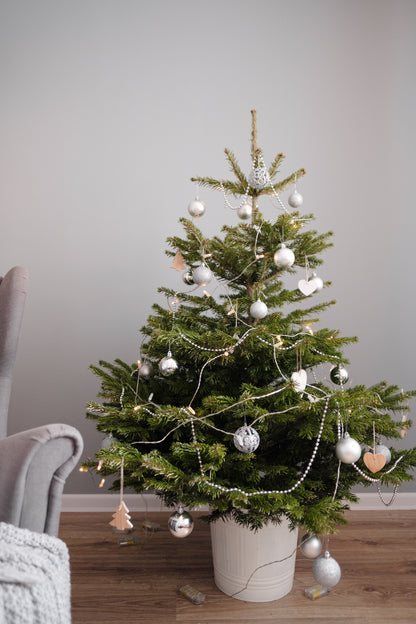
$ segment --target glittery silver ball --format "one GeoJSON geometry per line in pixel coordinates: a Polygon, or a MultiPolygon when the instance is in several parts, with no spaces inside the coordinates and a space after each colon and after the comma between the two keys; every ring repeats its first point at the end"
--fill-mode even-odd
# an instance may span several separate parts
{"type": "Polygon", "coordinates": [[[328,588],[335,586],[340,581],[341,575],[341,569],[337,561],[332,557],[328,551],[325,551],[324,555],[317,558],[312,565],[312,572],[315,580],[322,586],[328,588]]]}
{"type": "Polygon", "coordinates": [[[258,447],[260,442],[260,438],[258,432],[253,428],[246,425],[239,428],[235,433],[233,439],[235,447],[240,451],[244,453],[251,453],[255,451],[258,447]]]}
{"type": "Polygon", "coordinates": [[[357,462],[361,455],[361,447],[359,443],[354,439],[346,432],[343,438],[340,438],[337,443],[335,448],[335,452],[337,457],[342,463],[351,464],[357,462]]]}
{"type": "Polygon", "coordinates": [[[307,534],[302,537],[300,545],[300,549],[302,553],[305,557],[313,559],[317,557],[321,554],[322,548],[322,544],[320,539],[315,535],[311,534],[307,534]]]}
{"type": "Polygon", "coordinates": [[[252,207],[249,203],[244,203],[244,204],[238,207],[237,212],[238,217],[243,220],[247,220],[247,219],[251,218],[252,212],[252,207]]]}
{"type": "Polygon", "coordinates": [[[248,178],[249,185],[253,188],[257,190],[261,190],[270,184],[270,179],[268,171],[266,167],[262,166],[258,167],[254,167],[251,171],[248,178]]]}
{"type": "Polygon", "coordinates": [[[192,275],[193,274],[189,271],[187,271],[183,273],[182,278],[185,284],[190,285],[194,283],[192,275]]]}
{"type": "Polygon", "coordinates": [[[199,285],[204,286],[211,280],[212,276],[211,270],[204,264],[202,264],[194,269],[192,273],[192,278],[194,283],[199,285]]]}
{"type": "Polygon", "coordinates": [[[206,209],[205,203],[198,199],[197,197],[196,199],[190,202],[188,206],[188,211],[190,215],[196,218],[201,217],[204,213],[206,209]]]}
{"type": "Polygon", "coordinates": [[[278,268],[289,268],[294,264],[295,260],[295,256],[292,250],[286,247],[286,246],[283,242],[279,247],[279,249],[275,252],[274,257],[274,262],[278,268]]]}
{"type": "Polygon", "coordinates": [[[143,362],[139,368],[139,377],[143,379],[148,379],[151,373],[152,368],[150,363],[148,362],[143,362]]]}
{"type": "Polygon", "coordinates": [[[300,207],[303,203],[303,198],[301,194],[296,190],[288,197],[288,202],[291,207],[300,207]]]}
{"type": "Polygon", "coordinates": [[[331,368],[330,373],[330,378],[332,382],[338,385],[342,385],[348,382],[349,376],[348,372],[343,366],[339,365],[336,365],[331,368]]]}
{"type": "Polygon", "coordinates": [[[194,526],[194,522],[191,515],[180,507],[168,518],[168,526],[170,533],[174,536],[178,538],[184,538],[188,536],[192,533],[194,526]]]}
{"type": "Polygon", "coordinates": [[[381,454],[385,456],[386,460],[386,464],[390,463],[391,459],[391,452],[389,448],[387,446],[383,445],[376,445],[375,448],[375,454],[381,454]]]}
{"type": "Polygon", "coordinates": [[[168,352],[167,356],[161,359],[158,366],[161,373],[165,376],[169,376],[173,374],[178,368],[178,364],[172,356],[171,352],[168,352]]]}
{"type": "Polygon", "coordinates": [[[266,317],[268,313],[268,309],[266,304],[259,299],[250,305],[250,315],[255,319],[261,319],[266,317]]]}

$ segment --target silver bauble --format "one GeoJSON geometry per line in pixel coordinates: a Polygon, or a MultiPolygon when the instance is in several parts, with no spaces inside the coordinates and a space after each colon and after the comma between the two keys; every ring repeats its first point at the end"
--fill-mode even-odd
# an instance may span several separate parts
{"type": "Polygon", "coordinates": [[[101,448],[105,449],[109,449],[113,443],[114,442],[114,438],[112,434],[110,432],[104,439],[101,444],[101,448]]]}
{"type": "Polygon", "coordinates": [[[357,462],[361,455],[361,447],[359,443],[354,439],[346,432],[343,437],[339,439],[337,443],[335,448],[335,452],[337,457],[342,463],[351,464],[357,462]]]}
{"type": "Polygon", "coordinates": [[[206,207],[204,203],[197,197],[197,198],[189,203],[188,207],[188,211],[190,215],[196,218],[200,217],[204,214],[206,207]]]}
{"type": "Polygon", "coordinates": [[[195,268],[192,273],[192,278],[194,283],[200,286],[204,286],[211,280],[212,276],[211,270],[204,264],[202,264],[195,268]]]}
{"type": "Polygon", "coordinates": [[[240,451],[244,453],[251,453],[255,451],[258,447],[260,442],[260,438],[258,432],[253,428],[246,425],[239,428],[235,433],[233,439],[235,447],[240,451]]]}
{"type": "Polygon", "coordinates": [[[315,287],[315,292],[319,292],[322,289],[324,285],[323,281],[320,277],[319,278],[315,272],[314,274],[313,272],[311,281],[314,283],[315,287]]]}
{"type": "Polygon", "coordinates": [[[301,194],[296,190],[288,197],[288,202],[290,206],[295,208],[300,207],[303,203],[303,198],[301,194]]]}
{"type": "Polygon", "coordinates": [[[250,315],[255,319],[261,319],[266,317],[268,313],[268,309],[266,304],[259,299],[258,300],[252,303],[250,307],[250,315]]]}
{"type": "Polygon", "coordinates": [[[148,362],[143,362],[139,368],[138,370],[139,372],[139,377],[143,379],[148,379],[151,373],[152,368],[150,363],[148,362]]]}
{"type": "Polygon", "coordinates": [[[317,557],[321,554],[322,548],[322,544],[320,539],[316,535],[312,534],[307,534],[302,537],[300,545],[300,549],[302,553],[305,557],[313,559],[317,557]]]}
{"type": "Polygon", "coordinates": [[[192,533],[194,526],[194,522],[191,515],[180,506],[168,519],[168,526],[170,533],[174,536],[178,538],[184,538],[188,536],[192,533]]]}
{"type": "Polygon", "coordinates": [[[279,245],[279,249],[275,252],[274,257],[274,262],[278,268],[286,268],[290,267],[294,264],[295,260],[295,256],[292,250],[286,247],[287,246],[283,243],[279,245]]]}
{"type": "Polygon", "coordinates": [[[237,214],[240,219],[245,220],[251,218],[252,212],[252,208],[251,204],[245,203],[244,202],[237,210],[237,214]]]}
{"type": "Polygon", "coordinates": [[[381,454],[385,456],[386,460],[386,464],[390,463],[391,459],[391,452],[389,448],[387,446],[379,444],[375,446],[375,454],[381,454]]]}
{"type": "Polygon", "coordinates": [[[258,167],[254,167],[251,171],[248,178],[249,185],[253,188],[257,190],[261,190],[270,184],[270,179],[268,171],[266,167],[262,166],[258,167]]]}
{"type": "Polygon", "coordinates": [[[192,275],[193,274],[189,271],[187,271],[183,273],[182,278],[185,284],[190,285],[194,283],[192,275]]]}
{"type": "Polygon", "coordinates": [[[349,376],[348,371],[341,365],[336,365],[331,368],[330,373],[330,378],[332,382],[338,385],[342,385],[348,382],[349,376]]]}
{"type": "Polygon", "coordinates": [[[328,551],[325,551],[324,555],[317,558],[312,565],[312,572],[315,580],[322,586],[328,588],[335,586],[340,581],[341,575],[341,569],[337,561],[332,557],[328,551]]]}
{"type": "Polygon", "coordinates": [[[162,358],[159,363],[159,369],[163,376],[169,376],[173,374],[178,368],[178,364],[172,356],[171,352],[169,351],[166,357],[162,358]]]}

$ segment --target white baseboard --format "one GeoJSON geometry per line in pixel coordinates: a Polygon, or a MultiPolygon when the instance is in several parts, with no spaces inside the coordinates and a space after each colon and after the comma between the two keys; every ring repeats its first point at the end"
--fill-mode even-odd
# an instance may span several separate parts
{"type": "MultiPolygon", "coordinates": [[[[118,505],[120,501],[119,494],[64,494],[62,502],[62,512],[112,512],[118,505]]],[[[390,507],[385,507],[381,501],[377,493],[364,493],[358,494],[361,500],[351,508],[355,510],[411,510],[416,509],[416,492],[404,492],[397,494],[393,503],[390,507]]],[[[167,509],[158,497],[153,494],[145,493],[147,494],[124,494],[124,501],[131,512],[161,511],[167,511],[167,509]]],[[[391,494],[386,493],[383,498],[387,501],[391,498],[391,494]]],[[[207,508],[201,507],[200,511],[206,511],[207,508]]]]}

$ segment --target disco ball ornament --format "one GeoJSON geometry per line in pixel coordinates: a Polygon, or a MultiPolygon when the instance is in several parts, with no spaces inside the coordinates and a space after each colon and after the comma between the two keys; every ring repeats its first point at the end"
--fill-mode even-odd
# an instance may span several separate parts
{"type": "Polygon", "coordinates": [[[152,368],[150,363],[145,361],[146,362],[141,363],[138,370],[139,372],[139,377],[143,379],[148,379],[150,376],[152,368]]]}
{"type": "Polygon", "coordinates": [[[210,269],[204,264],[202,264],[195,268],[192,273],[192,278],[194,283],[200,286],[205,286],[212,278],[212,274],[210,269]]]}
{"type": "Polygon", "coordinates": [[[243,220],[247,220],[251,218],[252,212],[252,207],[249,203],[245,203],[238,207],[237,212],[238,217],[243,220]]]}
{"type": "Polygon", "coordinates": [[[255,319],[261,319],[266,317],[268,313],[268,309],[266,304],[259,299],[250,305],[250,315],[255,319]]]}
{"type": "Polygon", "coordinates": [[[304,556],[311,559],[314,559],[320,555],[322,550],[322,544],[320,539],[316,535],[312,534],[306,534],[301,538],[300,549],[304,556]]]}
{"type": "Polygon", "coordinates": [[[348,382],[349,376],[348,371],[341,365],[336,365],[331,368],[330,373],[330,378],[333,383],[338,385],[342,385],[348,382]]]}
{"type": "Polygon", "coordinates": [[[346,432],[343,437],[339,439],[337,443],[335,448],[335,452],[337,457],[342,463],[351,464],[357,462],[361,455],[361,447],[359,443],[354,439],[346,432]]]}
{"type": "Polygon", "coordinates": [[[159,363],[159,369],[163,376],[169,376],[173,374],[178,368],[178,364],[176,360],[172,357],[172,353],[169,351],[166,357],[162,358],[159,363]]]}
{"type": "Polygon", "coordinates": [[[188,211],[190,215],[196,218],[201,217],[204,213],[206,209],[204,202],[200,200],[197,196],[194,200],[189,203],[188,207],[188,211]]]}
{"type": "Polygon", "coordinates": [[[290,206],[295,208],[300,207],[303,203],[303,198],[301,194],[296,190],[288,197],[288,202],[290,206]]]}
{"type": "Polygon", "coordinates": [[[390,463],[391,459],[391,452],[389,448],[387,446],[378,444],[380,445],[375,445],[375,454],[383,454],[386,459],[386,464],[390,463]]]}
{"type": "Polygon", "coordinates": [[[175,537],[180,538],[184,538],[188,536],[192,533],[194,526],[194,522],[192,516],[188,512],[183,510],[182,506],[179,506],[178,510],[171,514],[168,520],[168,527],[171,534],[175,537]]]}
{"type": "Polygon", "coordinates": [[[183,273],[182,277],[183,281],[186,285],[190,285],[194,284],[194,283],[191,271],[187,271],[183,273]]]}
{"type": "Polygon", "coordinates": [[[248,179],[249,185],[253,188],[257,190],[261,190],[270,184],[270,179],[269,174],[267,168],[263,166],[253,167],[249,175],[248,179]]]}
{"type": "Polygon", "coordinates": [[[245,425],[239,428],[235,433],[233,439],[235,447],[240,451],[244,453],[251,453],[255,451],[258,447],[260,442],[260,438],[258,432],[253,428],[249,426],[245,425]]]}
{"type": "Polygon", "coordinates": [[[292,250],[286,247],[285,243],[281,243],[278,249],[274,255],[274,262],[278,268],[289,268],[294,264],[295,260],[295,256],[292,250]]]}
{"type": "Polygon", "coordinates": [[[325,553],[314,561],[312,565],[312,573],[316,582],[322,586],[328,588],[335,586],[340,581],[341,575],[341,569],[337,561],[332,557],[328,551],[325,551],[325,553]]]}

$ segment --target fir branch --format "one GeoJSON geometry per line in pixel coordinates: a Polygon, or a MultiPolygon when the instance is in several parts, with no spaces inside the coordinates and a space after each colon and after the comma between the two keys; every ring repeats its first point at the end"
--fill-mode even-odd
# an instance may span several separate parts
{"type": "Polygon", "coordinates": [[[239,166],[235,156],[228,148],[225,148],[225,153],[233,171],[240,182],[243,186],[247,187],[248,183],[246,178],[244,174],[239,166]]]}
{"type": "Polygon", "coordinates": [[[286,156],[282,153],[278,153],[272,162],[269,168],[269,176],[272,181],[277,172],[279,166],[282,161],[285,157],[286,156]]]}
{"type": "MultiPolygon", "coordinates": [[[[224,189],[230,193],[234,196],[243,195],[247,192],[247,181],[245,184],[241,182],[238,184],[234,182],[227,180],[218,180],[214,178],[208,177],[192,177],[191,180],[193,182],[197,182],[201,186],[215,190],[220,190],[224,189]]],[[[252,189],[249,190],[252,192],[252,189]]]]}

